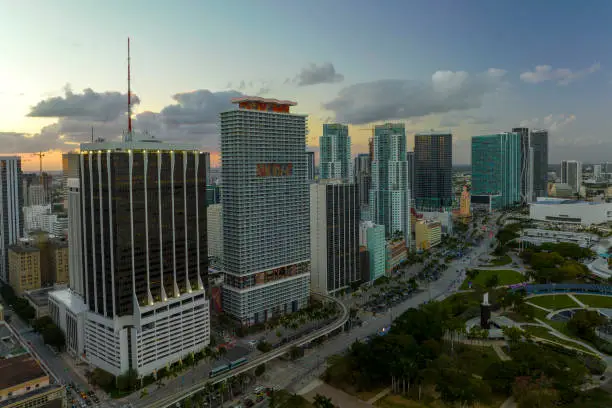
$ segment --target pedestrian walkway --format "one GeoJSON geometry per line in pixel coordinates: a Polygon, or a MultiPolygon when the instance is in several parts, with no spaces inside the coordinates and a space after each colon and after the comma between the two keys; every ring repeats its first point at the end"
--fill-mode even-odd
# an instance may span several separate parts
{"type": "Polygon", "coordinates": [[[512,359],[502,350],[502,349],[499,344],[493,344],[492,346],[494,351],[495,351],[501,361],[508,361],[512,359]]]}
{"type": "Polygon", "coordinates": [[[549,313],[553,312],[554,310],[546,308],[530,302],[526,301],[525,300],[525,304],[527,304],[536,308],[540,309],[549,313]]]}
{"type": "Polygon", "coordinates": [[[368,404],[372,404],[372,405],[377,401],[383,398],[392,391],[390,387],[388,387],[386,388],[375,396],[371,398],[367,401],[368,404]]]}
{"type": "Polygon", "coordinates": [[[568,294],[568,298],[569,297],[575,302],[579,305],[581,306],[579,307],[587,308],[590,306],[586,305],[577,298],[573,295],[575,294],[568,294]]]}

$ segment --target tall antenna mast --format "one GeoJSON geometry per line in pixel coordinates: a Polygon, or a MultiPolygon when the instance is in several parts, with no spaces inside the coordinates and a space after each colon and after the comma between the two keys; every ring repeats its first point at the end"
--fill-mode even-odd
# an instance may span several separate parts
{"type": "Polygon", "coordinates": [[[128,131],[127,140],[131,142],[132,136],[132,132],[131,101],[131,88],[130,65],[131,64],[130,57],[130,39],[128,36],[128,96],[128,131]]]}

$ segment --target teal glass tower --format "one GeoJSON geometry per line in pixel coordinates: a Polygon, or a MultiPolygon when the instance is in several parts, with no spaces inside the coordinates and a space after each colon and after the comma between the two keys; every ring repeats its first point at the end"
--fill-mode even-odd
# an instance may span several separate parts
{"type": "Polygon", "coordinates": [[[339,124],[323,124],[323,136],[319,137],[320,147],[320,175],[321,179],[336,179],[345,181],[349,181],[351,174],[351,140],[349,136],[347,125],[339,124]]]}
{"type": "Polygon", "coordinates": [[[406,138],[405,125],[401,123],[387,123],[375,126],[373,142],[374,152],[371,171],[372,177],[370,193],[370,204],[371,218],[374,223],[385,226],[386,234],[390,236],[398,231],[403,233],[406,238],[407,245],[409,244],[410,230],[409,193],[407,181],[406,138]]]}
{"type": "Polygon", "coordinates": [[[497,134],[472,137],[472,188],[471,193],[473,202],[486,202],[493,209],[507,208],[519,204],[521,200],[521,135],[517,133],[501,133],[497,134]]]}

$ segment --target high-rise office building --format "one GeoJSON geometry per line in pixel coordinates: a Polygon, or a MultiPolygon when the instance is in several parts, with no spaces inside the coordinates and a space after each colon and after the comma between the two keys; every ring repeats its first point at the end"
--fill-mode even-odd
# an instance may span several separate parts
{"type": "Polygon", "coordinates": [[[291,114],[289,106],[296,106],[295,102],[249,97],[232,99],[239,108],[221,113],[221,139],[224,264],[223,306],[225,311],[247,325],[264,321],[274,316],[299,310],[308,304],[310,283],[309,190],[307,179],[307,162],[305,153],[306,129],[306,115],[291,114]]]}
{"type": "Polygon", "coordinates": [[[561,182],[567,184],[572,187],[573,193],[579,193],[582,183],[582,164],[580,161],[572,160],[563,160],[561,164],[561,182]]]}
{"type": "Polygon", "coordinates": [[[415,170],[413,196],[416,208],[425,211],[438,211],[442,209],[451,207],[453,202],[452,171],[452,134],[445,132],[426,132],[416,134],[414,144],[415,170]]]}
{"type": "Polygon", "coordinates": [[[164,143],[157,139],[137,140],[130,132],[123,142],[98,142],[81,144],[80,168],[81,226],[83,257],[84,300],[88,309],[84,332],[85,354],[90,363],[115,375],[134,369],[141,375],[147,375],[207,346],[210,338],[209,303],[205,293],[208,269],[206,219],[206,177],[205,160],[207,155],[192,146],[164,143]]]}
{"type": "Polygon", "coordinates": [[[354,161],[354,182],[359,185],[360,205],[363,206],[369,206],[369,193],[371,186],[371,159],[369,154],[358,154],[354,161]]]}
{"type": "Polygon", "coordinates": [[[62,155],[63,186],[64,192],[64,208],[68,208],[68,197],[69,193],[68,180],[72,178],[77,179],[79,178],[80,156],[78,152],[69,152],[62,155]]]}
{"type": "Polygon", "coordinates": [[[517,127],[512,129],[512,133],[518,133],[520,136],[521,162],[520,166],[521,168],[521,176],[520,180],[521,188],[521,199],[523,203],[528,203],[528,194],[529,180],[530,170],[529,166],[530,162],[529,129],[525,127],[517,127]]]}
{"type": "MultiPolygon", "coordinates": [[[[83,261],[82,231],[81,208],[80,183],[80,178],[69,178],[67,181],[68,194],[67,198],[68,204],[68,219],[69,267],[69,285],[70,289],[80,296],[84,298],[83,261]]],[[[80,158],[79,160],[79,168],[80,166],[80,158]]]]}
{"type": "Polygon", "coordinates": [[[356,183],[343,183],[339,181],[326,182],[310,185],[310,212],[311,286],[313,292],[324,294],[336,293],[341,290],[349,288],[352,283],[358,282],[361,278],[360,266],[359,229],[360,216],[359,187],[356,183]]]}
{"type": "Polygon", "coordinates": [[[548,130],[532,130],[530,134],[530,172],[531,178],[530,183],[531,199],[532,201],[539,197],[546,197],[548,190],[548,180],[547,176],[548,172],[548,130]]]}
{"type": "Polygon", "coordinates": [[[595,181],[599,181],[602,177],[602,165],[600,164],[596,164],[594,165],[593,166],[593,176],[595,180],[595,181]]]}
{"type": "Polygon", "coordinates": [[[521,135],[517,133],[501,133],[490,135],[472,137],[472,180],[471,203],[488,204],[490,209],[498,209],[505,208],[519,204],[521,200],[521,135]]]}
{"type": "Polygon", "coordinates": [[[0,156],[0,280],[8,284],[9,280],[9,267],[8,250],[10,246],[17,242],[19,238],[23,235],[23,222],[22,209],[24,204],[22,191],[23,187],[22,180],[21,158],[17,156],[0,156]]]}
{"type": "Polygon", "coordinates": [[[223,208],[222,204],[212,204],[207,207],[207,224],[208,246],[208,254],[211,264],[216,267],[222,266],[223,254],[223,208]]]}
{"type": "Polygon", "coordinates": [[[320,154],[320,173],[321,179],[336,179],[348,181],[351,176],[351,139],[348,132],[348,126],[341,124],[323,124],[323,135],[319,138],[320,154]]]}
{"type": "Polygon", "coordinates": [[[307,180],[310,182],[314,182],[315,178],[316,171],[315,160],[315,152],[311,151],[307,151],[306,153],[307,163],[307,180]]]}
{"type": "Polygon", "coordinates": [[[399,231],[409,238],[410,224],[410,216],[407,198],[407,179],[406,142],[405,127],[403,123],[388,123],[381,125],[376,125],[374,132],[374,156],[372,162],[372,183],[370,193],[370,205],[371,219],[375,224],[384,225],[388,237],[399,231]]]}

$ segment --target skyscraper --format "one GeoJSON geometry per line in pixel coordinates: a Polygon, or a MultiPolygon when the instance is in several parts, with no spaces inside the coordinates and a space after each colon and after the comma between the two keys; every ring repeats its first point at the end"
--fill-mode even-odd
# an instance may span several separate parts
{"type": "Polygon", "coordinates": [[[68,207],[68,221],[69,267],[69,286],[79,296],[84,297],[83,264],[82,226],[81,211],[80,178],[69,178],[67,181],[68,197],[67,195],[68,207]]]}
{"type": "Polygon", "coordinates": [[[452,173],[452,134],[443,132],[416,133],[414,150],[415,164],[415,182],[413,194],[416,207],[421,210],[428,211],[438,211],[443,208],[451,207],[453,202],[452,173]]]}
{"type": "Polygon", "coordinates": [[[321,179],[337,179],[345,181],[349,181],[351,174],[351,140],[348,133],[348,126],[340,124],[323,124],[323,135],[319,138],[320,154],[320,171],[321,179]]]}
{"type": "Polygon", "coordinates": [[[359,188],[358,184],[335,181],[323,182],[319,184],[311,184],[310,189],[310,231],[312,268],[311,277],[311,287],[314,292],[325,294],[335,293],[350,286],[361,279],[359,247],[359,225],[360,219],[359,188]]]}
{"type": "Polygon", "coordinates": [[[17,156],[1,156],[0,159],[0,280],[8,284],[9,280],[9,272],[8,251],[10,246],[17,242],[19,238],[23,235],[23,219],[22,212],[23,204],[21,158],[17,156]]]}
{"type": "Polygon", "coordinates": [[[64,208],[68,208],[68,198],[69,192],[68,183],[68,179],[72,178],[79,179],[79,162],[80,164],[79,156],[80,156],[78,152],[70,152],[62,154],[62,164],[63,180],[62,178],[64,193],[64,208]]]}
{"type": "Polygon", "coordinates": [[[547,178],[548,168],[548,130],[532,130],[530,136],[530,155],[531,195],[531,199],[532,201],[539,197],[546,197],[548,190],[548,182],[547,178]]]}
{"type": "Polygon", "coordinates": [[[561,164],[561,182],[567,184],[572,187],[573,193],[579,193],[582,183],[582,164],[580,161],[572,160],[564,160],[561,164]]]}
{"type": "Polygon", "coordinates": [[[370,208],[372,221],[376,224],[384,225],[388,237],[398,231],[402,232],[408,241],[410,228],[410,216],[407,199],[407,179],[406,144],[405,127],[403,123],[396,124],[389,123],[382,125],[376,125],[374,132],[374,156],[372,162],[372,183],[370,193],[370,208]]]}
{"type": "Polygon", "coordinates": [[[369,206],[369,193],[371,186],[371,159],[369,154],[358,154],[354,161],[354,182],[359,185],[360,205],[363,206],[369,206]]]}
{"type": "Polygon", "coordinates": [[[80,178],[83,261],[84,299],[89,311],[85,325],[85,352],[90,363],[115,375],[123,374],[131,368],[140,375],[147,375],[207,346],[210,338],[209,305],[205,290],[207,284],[206,181],[206,154],[191,146],[165,143],[157,139],[136,140],[131,135],[122,142],[81,143],[80,178]]]}
{"type": "Polygon", "coordinates": [[[315,152],[309,151],[306,152],[307,164],[307,180],[310,182],[314,182],[315,178],[315,152]]]}
{"type": "Polygon", "coordinates": [[[290,114],[290,106],[296,106],[295,102],[249,97],[232,99],[239,108],[221,113],[221,140],[224,265],[223,308],[245,325],[265,321],[274,316],[299,310],[308,304],[310,281],[309,190],[307,179],[307,162],[305,153],[306,129],[306,115],[290,114]]]}
{"type": "Polygon", "coordinates": [[[520,146],[521,151],[520,155],[521,163],[520,165],[521,169],[521,176],[520,180],[521,190],[521,199],[523,203],[528,203],[528,194],[529,184],[530,170],[529,166],[530,162],[529,129],[525,127],[518,127],[512,129],[512,133],[518,133],[521,139],[520,146]]]}
{"type": "Polygon", "coordinates": [[[521,135],[517,133],[500,133],[498,134],[472,137],[472,182],[471,199],[473,203],[488,204],[490,209],[498,209],[505,208],[519,204],[521,200],[521,135]]]}

